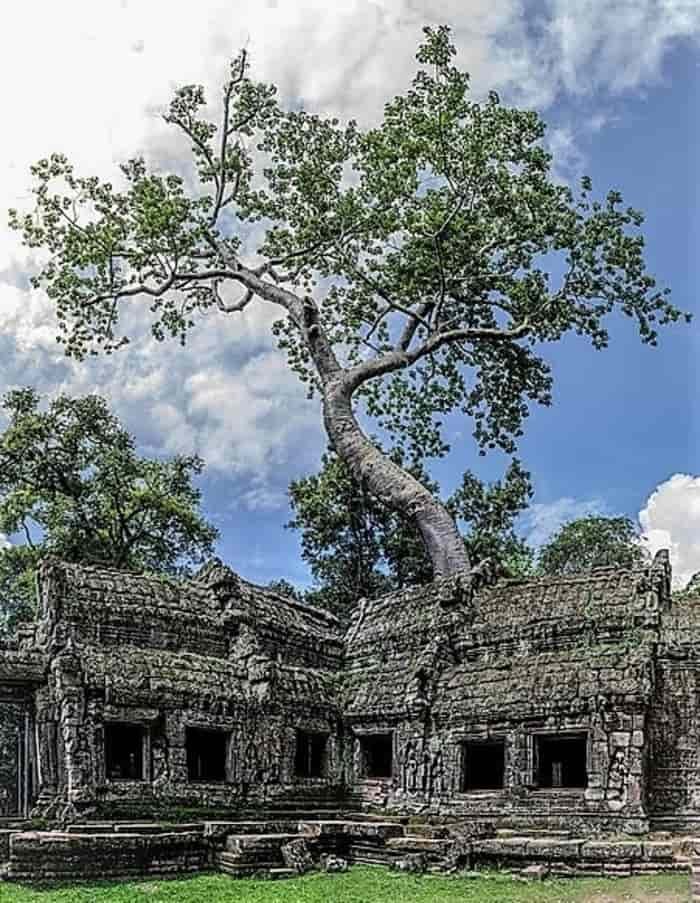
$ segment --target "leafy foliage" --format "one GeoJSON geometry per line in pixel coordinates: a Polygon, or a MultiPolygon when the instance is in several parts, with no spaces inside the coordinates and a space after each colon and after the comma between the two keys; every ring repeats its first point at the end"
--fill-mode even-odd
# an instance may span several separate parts
{"type": "Polygon", "coordinates": [[[105,399],[95,395],[77,398],[59,395],[42,410],[40,397],[32,388],[7,392],[1,405],[10,422],[0,438],[0,532],[22,535],[24,543],[0,552],[0,610],[8,624],[24,619],[33,607],[33,572],[41,556],[52,553],[66,560],[100,563],[122,568],[177,574],[185,571],[211,553],[218,532],[204,520],[199,510],[200,494],[190,481],[202,471],[202,461],[195,456],[159,461],[137,456],[133,439],[109,410],[105,399]]]}
{"type": "MultiPolygon", "coordinates": [[[[305,595],[306,600],[332,610],[346,613],[361,597],[372,598],[395,589],[430,581],[433,576],[431,563],[414,522],[405,514],[391,509],[370,492],[366,485],[357,482],[341,459],[330,452],[323,455],[319,473],[292,482],[288,490],[294,517],[286,526],[300,532],[303,556],[317,585],[305,595]]],[[[502,480],[486,486],[471,473],[465,473],[460,486],[445,503],[456,520],[470,525],[464,541],[474,562],[489,556],[517,575],[529,572],[532,553],[514,533],[513,521],[524,510],[532,493],[528,475],[515,460],[502,480]]],[[[405,465],[400,451],[394,450],[391,456],[439,497],[440,489],[420,464],[405,465]]]]}
{"type": "Polygon", "coordinates": [[[592,516],[574,520],[564,525],[540,550],[538,556],[538,570],[544,574],[557,575],[576,574],[596,567],[611,566],[626,568],[641,565],[648,560],[648,553],[643,545],[633,522],[627,517],[613,517],[592,516]]]}
{"type": "MultiPolygon", "coordinates": [[[[190,195],[180,174],[151,173],[140,157],[122,165],[122,188],[77,174],[68,159],[56,153],[33,166],[35,210],[27,214],[10,211],[10,225],[22,232],[25,244],[48,254],[34,281],[54,301],[66,353],[75,357],[115,350],[129,339],[119,326],[124,307],[141,305],[158,340],[171,335],[183,342],[199,317],[215,311],[235,316],[255,301],[275,306],[281,316],[273,329],[291,367],[310,388],[322,394],[327,431],[359,430],[349,402],[361,398],[370,416],[413,461],[448,451],[441,429],[444,415],[459,410],[474,420],[473,434],[480,453],[496,446],[513,453],[531,403],[550,404],[552,376],[538,349],[574,331],[600,349],[608,345],[608,316],[619,312],[633,320],[643,343],[656,345],[660,326],[691,317],[674,306],[645,269],[641,212],[624,205],[617,190],[597,195],[586,176],[575,190],[551,178],[552,158],[543,145],[545,125],[535,112],[506,107],[493,91],[483,104],[470,99],[468,74],[456,68],[448,27],[428,28],[417,53],[419,68],[409,90],[386,105],[382,124],[370,130],[300,111],[282,111],[273,88],[250,80],[245,52],[234,60],[224,89],[219,127],[203,117],[204,93],[197,85],[179,89],[164,118],[190,139],[196,190],[190,195]],[[331,405],[341,397],[348,415],[331,405]]],[[[341,453],[354,472],[399,509],[411,493],[421,502],[412,506],[419,527],[440,520],[439,539],[429,551],[435,564],[442,542],[446,569],[462,567],[451,555],[460,538],[436,500],[431,510],[419,483],[397,468],[379,467],[368,446],[350,442],[341,453]]]]}

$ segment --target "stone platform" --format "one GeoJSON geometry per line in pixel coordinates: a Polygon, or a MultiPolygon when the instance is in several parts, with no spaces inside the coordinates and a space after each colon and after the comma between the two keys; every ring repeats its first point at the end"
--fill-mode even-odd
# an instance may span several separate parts
{"type": "Polygon", "coordinates": [[[105,878],[119,879],[194,873],[214,869],[234,877],[253,875],[272,877],[293,876],[286,847],[297,844],[316,864],[325,855],[339,855],[351,863],[397,867],[409,860],[432,872],[457,872],[462,869],[505,870],[520,874],[614,877],[668,871],[688,871],[700,839],[676,838],[638,840],[596,839],[567,836],[561,833],[513,835],[507,832],[495,832],[489,823],[407,824],[405,819],[338,818],[324,819],[308,817],[304,819],[233,820],[183,824],[101,822],[72,825],[64,831],[0,831],[0,868],[6,881],[66,881],[105,878]]]}

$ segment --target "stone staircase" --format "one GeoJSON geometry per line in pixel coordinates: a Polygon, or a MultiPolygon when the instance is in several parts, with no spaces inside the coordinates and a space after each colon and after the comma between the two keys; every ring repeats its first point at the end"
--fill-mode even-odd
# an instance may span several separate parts
{"type": "Polygon", "coordinates": [[[261,872],[267,872],[279,877],[281,868],[293,875],[296,873],[291,869],[286,870],[281,850],[282,846],[301,837],[299,833],[272,833],[270,834],[244,834],[230,835],[225,839],[224,850],[214,853],[214,863],[220,872],[235,877],[245,877],[261,872]]]}
{"type": "Polygon", "coordinates": [[[507,830],[493,831],[491,824],[468,821],[445,825],[415,822],[406,816],[384,818],[351,812],[340,818],[326,818],[307,812],[303,819],[285,817],[278,811],[273,817],[224,820],[187,824],[112,822],[76,824],[64,831],[0,831],[0,878],[25,881],[69,881],[87,878],[129,878],[194,873],[215,869],[232,877],[259,875],[271,878],[293,877],[298,872],[292,867],[307,858],[317,863],[324,854],[342,857],[350,864],[399,865],[408,869],[420,861],[420,870],[438,871],[466,866],[520,872],[535,869],[544,874],[614,876],[688,869],[700,843],[697,838],[610,840],[568,836],[562,831],[519,833],[507,830]]]}

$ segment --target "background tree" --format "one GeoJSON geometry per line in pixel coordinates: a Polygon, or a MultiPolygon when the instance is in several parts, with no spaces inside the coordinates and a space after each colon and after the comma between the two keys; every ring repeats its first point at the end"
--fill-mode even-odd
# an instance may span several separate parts
{"type": "Polygon", "coordinates": [[[275,331],[293,369],[321,399],[325,427],[333,450],[382,503],[413,518],[438,577],[470,568],[469,555],[452,515],[432,492],[367,438],[356,417],[358,401],[412,458],[422,460],[446,450],[439,428],[442,416],[457,409],[474,418],[476,447],[513,450],[530,402],[550,404],[551,374],[537,347],[575,330],[600,349],[608,345],[607,316],[618,310],[634,320],[643,343],[656,344],[658,326],[683,317],[645,271],[640,213],[624,205],[618,191],[595,199],[588,177],[577,192],[550,177],[551,156],[542,145],[545,127],[536,113],[505,107],[493,91],[483,104],[469,99],[469,76],[454,66],[448,27],[427,28],[416,58],[420,67],[409,90],[386,105],[382,124],[369,130],[299,111],[284,112],[276,105],[274,88],[251,81],[245,52],[234,61],[223,91],[223,112],[219,127],[203,117],[204,89],[191,85],[178,90],[164,119],[190,139],[199,188],[187,195],[181,175],[150,172],[140,157],[123,164],[124,190],[92,177],[78,177],[66,157],[56,154],[34,165],[36,208],[25,216],[11,210],[10,224],[22,231],[26,245],[48,251],[48,260],[34,280],[54,302],[66,352],[78,358],[91,351],[113,351],[129,339],[119,329],[121,309],[138,305],[150,316],[154,336],[185,338],[199,316],[214,311],[234,316],[256,301],[280,311],[275,331]],[[244,232],[253,242],[248,256],[239,237],[244,232]]]}
{"type": "Polygon", "coordinates": [[[623,568],[639,566],[648,561],[649,554],[641,542],[639,533],[631,519],[627,517],[613,517],[591,516],[574,520],[564,525],[539,551],[537,561],[539,572],[548,575],[564,575],[584,572],[596,567],[611,566],[623,568]]]}
{"type": "MultiPolygon", "coordinates": [[[[288,490],[294,517],[286,526],[299,531],[303,557],[315,581],[315,587],[305,593],[306,600],[341,613],[347,613],[360,597],[373,598],[385,592],[433,579],[432,566],[415,524],[409,517],[389,508],[353,477],[350,470],[338,456],[329,451],[323,457],[319,473],[292,482],[288,490]]],[[[531,552],[514,533],[513,521],[526,507],[532,492],[528,475],[515,460],[509,468],[503,481],[485,485],[469,472],[465,473],[459,487],[445,503],[455,520],[467,527],[463,540],[474,559],[489,557],[520,575],[531,562],[531,552]]],[[[394,450],[390,456],[439,497],[440,489],[420,464],[405,465],[400,451],[394,450]]]]}
{"type": "Polygon", "coordinates": [[[42,555],[53,554],[67,561],[83,561],[130,569],[175,574],[184,573],[211,554],[218,531],[203,518],[199,509],[200,495],[191,480],[201,472],[203,463],[197,456],[178,456],[169,460],[151,460],[137,455],[134,440],[109,410],[105,399],[95,395],[78,398],[59,396],[42,409],[40,396],[32,388],[8,392],[1,403],[9,423],[0,437],[0,533],[20,535],[23,543],[0,552],[0,618],[8,629],[33,611],[34,571],[42,555]]]}

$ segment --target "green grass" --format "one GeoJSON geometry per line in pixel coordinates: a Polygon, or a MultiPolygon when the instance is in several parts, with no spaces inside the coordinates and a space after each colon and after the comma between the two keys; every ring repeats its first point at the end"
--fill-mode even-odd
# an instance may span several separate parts
{"type": "Polygon", "coordinates": [[[519,882],[506,875],[494,875],[480,879],[429,876],[418,877],[395,874],[385,869],[358,867],[343,875],[313,874],[300,879],[279,881],[233,879],[220,875],[203,875],[189,879],[140,881],[117,883],[107,882],[43,888],[3,883],[0,887],[0,900],[4,903],[146,903],[279,903],[405,903],[528,903],[535,900],[544,903],[683,903],[689,899],[689,878],[684,874],[613,880],[593,879],[534,882],[519,882]]]}

